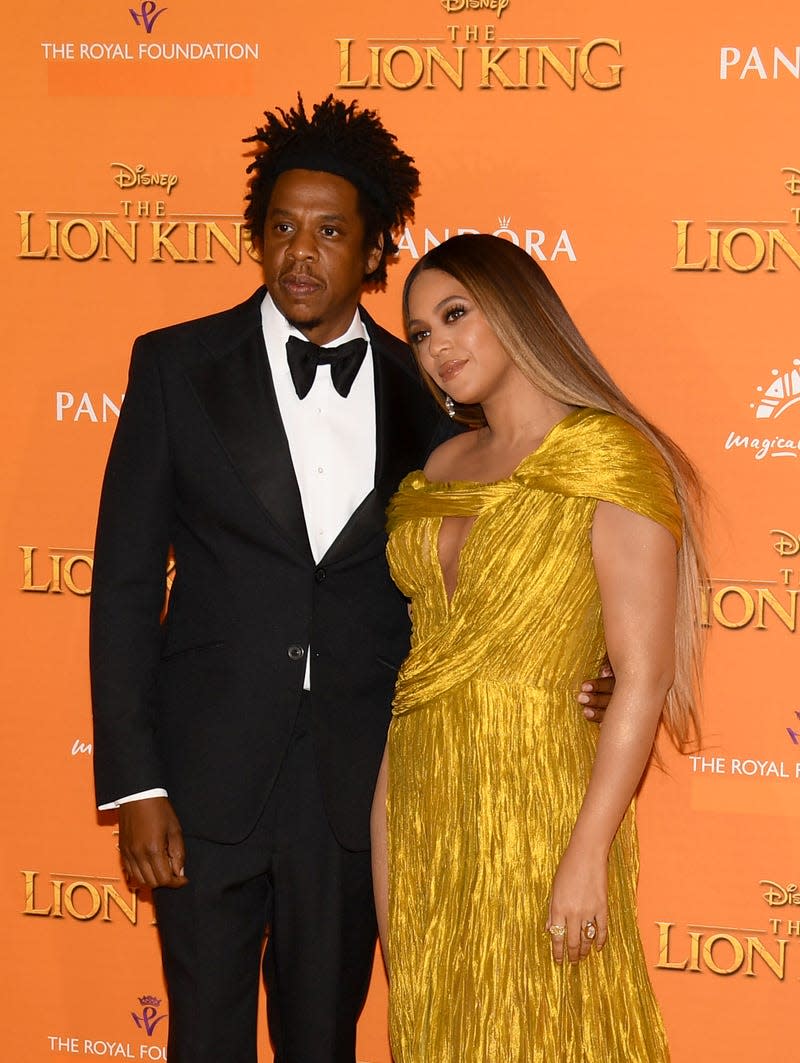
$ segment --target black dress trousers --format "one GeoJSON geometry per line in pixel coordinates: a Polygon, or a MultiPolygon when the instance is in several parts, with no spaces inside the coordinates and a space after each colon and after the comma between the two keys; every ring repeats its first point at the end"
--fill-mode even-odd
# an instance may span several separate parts
{"type": "Polygon", "coordinates": [[[268,1022],[276,1063],[355,1063],[355,1027],[367,993],[376,943],[376,930],[369,851],[345,851],[333,835],[323,805],[310,728],[312,695],[304,692],[288,750],[263,813],[252,833],[242,842],[225,845],[187,836],[186,886],[176,890],[162,888],[154,891],[169,997],[169,1063],[257,1063],[256,1035],[259,973],[262,966],[267,985],[268,1022]]]}

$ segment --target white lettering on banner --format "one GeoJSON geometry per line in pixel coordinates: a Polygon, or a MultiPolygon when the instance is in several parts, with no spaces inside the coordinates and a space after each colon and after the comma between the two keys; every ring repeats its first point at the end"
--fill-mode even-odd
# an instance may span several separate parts
{"type": "Polygon", "coordinates": [[[771,438],[764,438],[746,435],[740,435],[731,431],[725,442],[725,451],[737,448],[748,448],[756,451],[754,456],[756,460],[761,460],[769,455],[773,457],[797,457],[800,450],[800,440],[778,436],[771,438]]]}
{"type": "Polygon", "coordinates": [[[79,1053],[79,1039],[76,1037],[61,1037],[57,1035],[49,1035],[47,1039],[49,1043],[51,1052],[74,1054],[79,1053]]]}
{"type": "Polygon", "coordinates": [[[706,756],[699,754],[689,755],[692,774],[738,775],[752,778],[800,779],[800,762],[790,763],[782,760],[715,756],[706,756]]]}
{"type": "Polygon", "coordinates": [[[42,42],[41,46],[46,60],[75,60],[75,46],[73,42],[64,42],[60,43],[52,42],[42,42]]]}
{"type": "Polygon", "coordinates": [[[167,1061],[166,1047],[162,1045],[150,1044],[132,1045],[134,1044],[101,1039],[80,1038],[72,1036],[47,1035],[50,1053],[63,1054],[73,1054],[83,1057],[99,1057],[151,1061],[167,1061]]]}
{"type": "Polygon", "coordinates": [[[776,80],[787,76],[800,80],[800,45],[795,45],[793,51],[786,51],[775,45],[771,50],[771,64],[769,50],[765,50],[766,61],[758,47],[754,46],[748,50],[743,61],[743,50],[733,46],[725,46],[720,48],[719,76],[721,80],[729,80],[729,73],[740,80],[745,80],[751,75],[760,80],[776,80]]]}
{"type": "Polygon", "coordinates": [[[764,433],[766,420],[771,428],[779,418],[791,411],[796,414],[800,398],[800,358],[795,358],[787,369],[771,368],[769,380],[757,386],[755,399],[749,404],[756,420],[761,422],[757,432],[730,430],[724,442],[724,451],[741,450],[752,450],[754,459],[760,461],[766,458],[800,458],[800,435],[796,435],[796,421],[787,423],[787,433],[769,435],[764,433]]]}
{"type": "Polygon", "coordinates": [[[235,60],[259,59],[259,46],[235,42],[229,43],[201,43],[197,42],[177,43],[166,43],[148,42],[139,44],[138,53],[139,59],[175,61],[173,60],[235,60]]]}
{"type": "MultiPolygon", "coordinates": [[[[518,231],[504,223],[491,234],[506,239],[521,247],[532,257],[540,261],[554,261],[563,256],[572,262],[577,262],[577,257],[567,229],[560,230],[556,239],[539,229],[526,229],[518,231]]],[[[398,242],[398,250],[408,252],[414,261],[452,236],[468,233],[474,234],[479,232],[477,228],[465,227],[454,229],[446,227],[437,233],[426,227],[421,238],[410,227],[406,227],[398,242]]]]}
{"type": "Polygon", "coordinates": [[[79,394],[68,391],[56,391],[56,422],[62,422],[67,419],[76,422],[85,418],[94,423],[107,423],[111,420],[119,419],[120,408],[124,400],[124,392],[117,402],[104,392],[95,396],[94,402],[87,391],[79,394]]]}
{"type": "Polygon", "coordinates": [[[84,1039],[84,1055],[102,1056],[115,1058],[134,1059],[138,1057],[133,1053],[131,1044],[125,1044],[120,1042],[100,1040],[94,1041],[84,1039]]]}
{"type": "Polygon", "coordinates": [[[123,44],[117,43],[80,43],[79,50],[79,59],[100,60],[114,60],[118,59],[132,61],[133,57],[130,53],[127,43],[123,44]]]}
{"type": "Polygon", "coordinates": [[[143,61],[260,61],[260,44],[247,42],[174,42],[166,43],[152,42],[140,43],[135,53],[127,42],[50,42],[40,43],[45,61],[82,61],[86,62],[143,61]]]}

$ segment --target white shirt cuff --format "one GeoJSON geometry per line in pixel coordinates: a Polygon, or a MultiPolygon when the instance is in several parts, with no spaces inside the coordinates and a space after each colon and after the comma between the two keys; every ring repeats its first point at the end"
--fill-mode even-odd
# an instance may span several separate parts
{"type": "Polygon", "coordinates": [[[124,804],[140,800],[157,797],[168,797],[167,791],[162,788],[154,788],[119,798],[115,801],[98,806],[99,811],[113,810],[124,804]]]}

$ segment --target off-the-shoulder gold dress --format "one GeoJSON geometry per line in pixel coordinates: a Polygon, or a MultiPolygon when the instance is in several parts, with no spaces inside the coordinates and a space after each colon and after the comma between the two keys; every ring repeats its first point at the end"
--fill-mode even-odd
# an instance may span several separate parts
{"type": "Polygon", "coordinates": [[[659,521],[680,541],[681,526],[671,478],[655,448],[634,428],[613,415],[581,408],[560,421],[509,478],[487,485],[469,482],[430,483],[420,471],[406,477],[390,504],[388,557],[394,580],[413,603],[412,650],[400,671],[389,738],[390,1000],[392,1045],[396,1063],[657,1063],[669,1059],[664,1030],[647,974],[636,917],[637,843],[633,810],[627,813],[612,848],[609,863],[610,930],[607,947],[576,966],[554,964],[545,927],[552,880],[582,803],[599,732],[580,713],[575,694],[584,678],[597,674],[605,653],[601,608],[591,554],[590,529],[597,500],[607,500],[659,521]],[[443,516],[477,515],[460,557],[456,590],[448,603],[436,541],[443,516]]]}

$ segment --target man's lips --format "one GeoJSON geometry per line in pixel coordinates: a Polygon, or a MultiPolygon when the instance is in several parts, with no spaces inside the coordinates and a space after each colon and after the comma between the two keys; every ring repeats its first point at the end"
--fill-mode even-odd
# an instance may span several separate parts
{"type": "Polygon", "coordinates": [[[466,362],[465,360],[451,359],[441,365],[438,370],[439,379],[444,383],[448,382],[459,374],[466,362]]]}
{"type": "Polygon", "coordinates": [[[295,298],[302,298],[312,295],[323,288],[322,283],[315,278],[307,274],[288,273],[280,277],[279,282],[281,287],[286,293],[295,298]]]}

